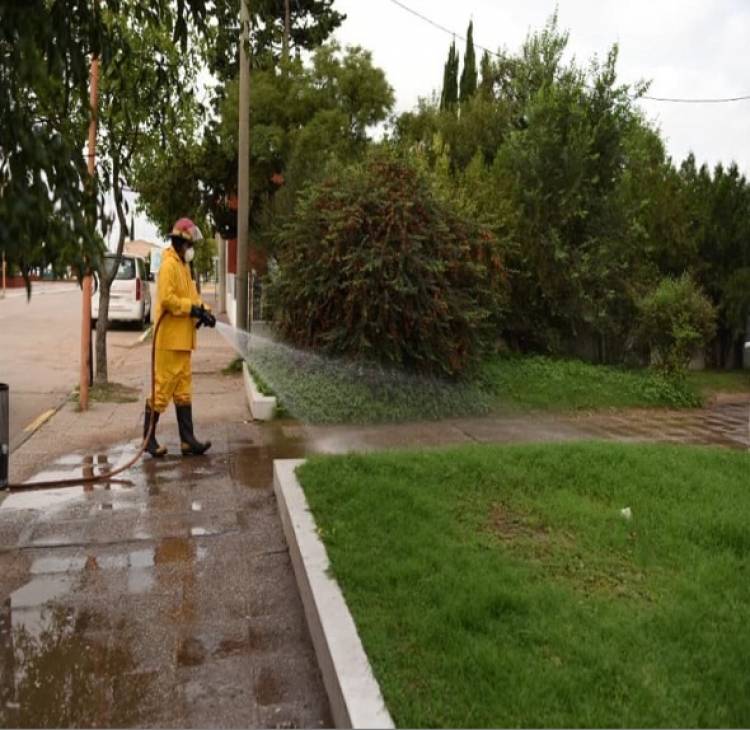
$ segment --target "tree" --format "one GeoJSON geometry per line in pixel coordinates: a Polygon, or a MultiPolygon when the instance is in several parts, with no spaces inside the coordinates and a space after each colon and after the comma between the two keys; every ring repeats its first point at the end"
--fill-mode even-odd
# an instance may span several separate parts
{"type": "Polygon", "coordinates": [[[117,273],[126,237],[129,233],[124,188],[135,181],[135,161],[141,156],[148,157],[147,148],[160,146],[164,128],[169,129],[177,126],[175,120],[185,114],[191,117],[191,99],[185,99],[184,89],[192,87],[198,64],[191,44],[182,49],[173,44],[171,28],[175,18],[165,13],[159,26],[137,20],[136,0],[122,0],[118,14],[104,10],[104,20],[113,36],[119,39],[119,46],[102,64],[100,91],[101,97],[99,178],[102,188],[111,192],[114,202],[118,234],[114,259],[101,258],[98,269],[99,295],[99,313],[96,330],[96,383],[105,384],[108,379],[106,339],[111,286],[117,273]]]}
{"type": "Polygon", "coordinates": [[[458,103],[458,70],[460,61],[454,40],[450,46],[448,58],[444,68],[444,74],[443,87],[440,106],[441,110],[451,110],[455,108],[458,103]]]}
{"type": "Polygon", "coordinates": [[[479,84],[479,90],[482,97],[486,99],[492,99],[494,96],[494,71],[492,61],[488,50],[484,50],[480,64],[481,77],[479,84]]]}
{"type": "Polygon", "coordinates": [[[460,102],[463,105],[474,96],[477,90],[478,75],[477,71],[475,51],[473,37],[473,21],[471,21],[468,27],[463,69],[460,81],[460,102]]]}
{"type": "Polygon", "coordinates": [[[73,13],[66,3],[51,4],[40,1],[28,3],[0,2],[0,245],[10,266],[17,266],[24,275],[32,265],[71,263],[81,271],[84,258],[95,256],[102,244],[90,225],[95,216],[96,197],[93,187],[87,183],[86,164],[81,153],[85,139],[87,61],[91,30],[97,27],[96,19],[88,7],[77,7],[73,13]]]}
{"type": "MultiPolygon", "coordinates": [[[[290,44],[299,51],[306,50],[311,51],[325,43],[347,17],[333,8],[334,0],[293,0],[290,5],[290,44]]],[[[208,49],[208,67],[224,84],[238,76],[239,0],[214,0],[214,14],[217,20],[208,49]]],[[[285,0],[253,0],[250,6],[252,25],[252,55],[255,67],[266,68],[275,64],[282,58],[285,14],[285,0]]],[[[221,85],[220,96],[225,91],[221,85]]]]}
{"type": "MultiPolygon", "coordinates": [[[[369,128],[386,119],[394,101],[393,92],[382,70],[374,67],[370,53],[356,47],[343,50],[336,44],[328,44],[316,50],[309,62],[294,59],[284,73],[276,66],[254,71],[250,99],[251,137],[250,228],[256,242],[273,247],[273,230],[281,217],[292,214],[298,191],[309,181],[322,176],[331,158],[349,161],[359,156],[367,146],[369,128]]],[[[151,218],[167,226],[186,200],[225,235],[230,235],[233,223],[226,210],[226,197],[235,191],[237,166],[238,102],[237,84],[231,81],[219,108],[220,118],[198,142],[188,134],[167,134],[165,146],[154,147],[139,166],[135,188],[139,191],[141,203],[151,218]],[[167,181],[174,181],[176,186],[172,191],[167,181]]]]}
{"type": "MultiPolygon", "coordinates": [[[[105,24],[106,11],[117,13],[121,0],[61,0],[57,2],[0,0],[0,245],[9,263],[26,273],[31,264],[73,265],[80,275],[102,250],[102,241],[95,229],[97,198],[88,176],[82,153],[89,113],[87,92],[89,55],[96,52],[105,61],[119,42],[105,24]]],[[[186,42],[188,20],[202,28],[206,18],[206,0],[179,0],[173,28],[173,38],[186,42]]],[[[144,0],[133,9],[139,22],[160,26],[165,10],[164,0],[144,0]]]]}
{"type": "Polygon", "coordinates": [[[720,367],[734,367],[741,363],[747,323],[747,315],[750,311],[750,292],[744,286],[750,278],[750,186],[734,162],[727,167],[719,163],[712,172],[704,165],[697,171],[694,159],[691,155],[682,165],[681,174],[685,184],[691,225],[695,236],[698,252],[696,275],[719,312],[716,340],[714,344],[713,363],[720,367]]]}
{"type": "Polygon", "coordinates": [[[729,368],[741,362],[750,312],[750,185],[735,165],[699,168],[691,154],[678,169],[668,156],[660,131],[643,116],[634,102],[649,86],[641,81],[630,88],[617,82],[617,46],[603,59],[584,67],[564,60],[569,35],[559,29],[555,14],[541,31],[529,35],[519,52],[484,53],[481,63],[481,84],[475,97],[462,100],[459,115],[446,104],[455,49],[449,53],[440,104],[422,99],[417,109],[396,118],[394,138],[432,174],[439,191],[468,215],[493,229],[506,253],[511,277],[511,304],[504,331],[511,344],[521,349],[580,353],[605,361],[620,361],[628,354],[637,359],[635,322],[639,303],[663,279],[692,275],[718,310],[712,362],[729,368]]]}

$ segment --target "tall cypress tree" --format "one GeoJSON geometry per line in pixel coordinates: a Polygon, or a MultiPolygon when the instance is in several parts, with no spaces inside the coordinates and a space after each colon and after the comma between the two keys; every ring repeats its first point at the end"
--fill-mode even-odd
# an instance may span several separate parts
{"type": "Polygon", "coordinates": [[[459,55],[456,49],[455,41],[451,44],[447,61],[444,68],[444,74],[443,87],[440,106],[441,110],[446,110],[453,109],[457,105],[459,92],[458,87],[458,79],[459,55]]]}
{"type": "Polygon", "coordinates": [[[477,72],[476,59],[473,37],[473,21],[471,21],[468,28],[467,35],[466,50],[464,60],[464,65],[460,83],[460,101],[463,104],[476,94],[478,76],[477,72]]]}
{"type": "Polygon", "coordinates": [[[491,99],[493,95],[494,76],[492,63],[489,52],[485,50],[482,57],[480,66],[481,72],[481,80],[479,86],[480,94],[485,98],[491,99]]]}

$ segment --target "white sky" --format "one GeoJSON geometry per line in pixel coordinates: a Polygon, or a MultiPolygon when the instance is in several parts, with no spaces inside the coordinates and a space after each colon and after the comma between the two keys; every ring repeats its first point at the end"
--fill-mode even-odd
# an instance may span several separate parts
{"type": "MultiPolygon", "coordinates": [[[[750,94],[750,65],[747,52],[750,39],[750,0],[529,0],[403,0],[404,4],[464,36],[470,18],[474,20],[476,43],[491,49],[518,50],[529,30],[539,30],[557,6],[560,27],[570,32],[569,52],[585,65],[594,54],[604,56],[614,41],[620,45],[619,76],[622,81],[652,80],[649,95],[673,97],[732,97],[750,94]]],[[[440,90],[443,66],[451,40],[449,36],[403,10],[389,0],[336,0],[336,7],[349,16],[335,36],[343,45],[360,45],[372,51],[375,64],[383,68],[396,93],[397,111],[412,109],[420,96],[430,96],[433,90],[440,90]]],[[[678,162],[693,150],[699,162],[737,161],[744,174],[750,174],[750,101],[727,104],[670,104],[642,100],[644,111],[661,127],[671,155],[678,162]]],[[[136,219],[136,236],[155,239],[156,233],[146,219],[136,219]]],[[[457,43],[463,57],[463,42],[457,43]]]]}

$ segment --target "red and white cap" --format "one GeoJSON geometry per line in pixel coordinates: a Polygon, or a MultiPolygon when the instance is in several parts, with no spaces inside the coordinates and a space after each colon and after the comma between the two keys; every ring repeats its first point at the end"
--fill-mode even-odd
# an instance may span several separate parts
{"type": "Polygon", "coordinates": [[[201,232],[197,226],[188,218],[180,218],[174,225],[169,235],[170,238],[177,238],[189,242],[194,242],[202,239],[203,237],[201,232]]]}

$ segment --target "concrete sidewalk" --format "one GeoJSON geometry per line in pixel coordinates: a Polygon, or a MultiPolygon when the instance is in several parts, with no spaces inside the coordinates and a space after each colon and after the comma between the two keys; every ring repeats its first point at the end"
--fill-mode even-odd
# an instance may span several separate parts
{"type": "MultiPolygon", "coordinates": [[[[146,459],[123,476],[132,483],[11,494],[0,498],[0,718],[1,726],[315,727],[330,724],[327,701],[307,631],[271,487],[273,457],[298,455],[274,426],[261,428],[249,422],[240,377],[221,374],[234,355],[215,332],[201,332],[194,368],[196,433],[214,442],[206,457],[185,459],[177,455],[178,435],[172,411],[160,423],[159,436],[173,453],[165,460],[146,459]]],[[[68,403],[13,455],[13,480],[78,474],[126,459],[138,446],[143,402],[95,403],[85,415],[68,403]]],[[[113,380],[141,387],[150,350],[145,344],[114,357],[113,380]]]]}

